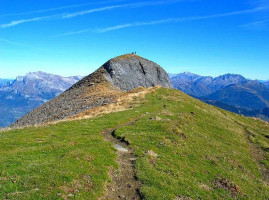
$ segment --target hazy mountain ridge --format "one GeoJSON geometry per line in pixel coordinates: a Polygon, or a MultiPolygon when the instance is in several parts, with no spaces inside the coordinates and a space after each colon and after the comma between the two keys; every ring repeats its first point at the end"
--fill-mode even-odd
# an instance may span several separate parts
{"type": "Polygon", "coordinates": [[[267,107],[262,109],[256,110],[249,110],[238,107],[221,102],[220,101],[212,100],[204,98],[196,98],[206,103],[220,108],[237,114],[243,115],[247,117],[253,117],[260,118],[266,121],[269,121],[269,108],[267,107]]]}
{"type": "Polygon", "coordinates": [[[268,121],[269,117],[268,112],[264,112],[269,106],[269,82],[265,81],[256,81],[247,79],[240,75],[234,74],[226,74],[215,78],[208,76],[202,76],[194,74],[187,72],[177,74],[170,74],[170,78],[173,85],[176,88],[207,103],[214,105],[221,108],[238,114],[242,114],[246,116],[259,117],[268,121]]]}
{"type": "Polygon", "coordinates": [[[247,79],[240,75],[236,74],[227,74],[219,76],[214,78],[210,76],[202,76],[188,72],[184,72],[176,75],[171,76],[171,81],[174,87],[188,94],[193,96],[200,97],[205,96],[211,94],[232,84],[244,83],[247,82],[247,79]]]}
{"type": "Polygon", "coordinates": [[[206,98],[222,102],[228,104],[232,105],[248,110],[257,110],[262,109],[266,107],[269,107],[269,90],[264,84],[260,83],[257,81],[249,81],[243,84],[234,84],[226,87],[214,93],[207,96],[206,97],[206,98]]]}
{"type": "Polygon", "coordinates": [[[58,95],[67,89],[82,78],[81,76],[63,77],[56,75],[50,74],[43,72],[32,72],[23,76],[19,76],[13,81],[5,81],[0,87],[0,127],[8,126],[9,125],[33,109],[39,106],[45,102],[58,95]]]}
{"type": "Polygon", "coordinates": [[[27,74],[24,76],[18,76],[15,81],[6,87],[2,88],[0,88],[1,91],[7,91],[12,93],[13,94],[20,94],[26,98],[38,98],[43,100],[46,101],[59,94],[67,89],[76,82],[82,78],[81,76],[64,77],[57,75],[50,74],[43,72],[38,71],[40,72],[31,72],[27,74]]]}

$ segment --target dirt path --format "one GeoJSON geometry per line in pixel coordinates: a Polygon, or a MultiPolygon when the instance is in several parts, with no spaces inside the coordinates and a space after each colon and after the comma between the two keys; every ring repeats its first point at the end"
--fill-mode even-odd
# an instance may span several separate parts
{"type": "MultiPolygon", "coordinates": [[[[118,154],[117,162],[119,166],[118,170],[113,170],[110,175],[112,182],[107,185],[106,194],[99,200],[140,200],[141,198],[139,191],[141,184],[136,178],[135,167],[135,162],[136,158],[132,150],[129,145],[129,142],[124,139],[126,138],[116,138],[115,133],[117,129],[123,126],[129,126],[139,119],[135,119],[125,124],[119,126],[114,129],[107,130],[103,132],[103,134],[106,140],[113,143],[115,148],[117,149],[117,156],[118,154]]],[[[141,118],[142,116],[138,117],[141,118]]]]}
{"type": "Polygon", "coordinates": [[[245,132],[250,145],[250,152],[253,157],[256,161],[259,167],[263,178],[265,182],[269,185],[269,171],[262,163],[261,165],[261,160],[263,160],[265,156],[263,150],[258,146],[253,143],[249,138],[249,136],[253,134],[248,131],[247,127],[240,123],[236,121],[234,122],[243,128],[245,132]]]}

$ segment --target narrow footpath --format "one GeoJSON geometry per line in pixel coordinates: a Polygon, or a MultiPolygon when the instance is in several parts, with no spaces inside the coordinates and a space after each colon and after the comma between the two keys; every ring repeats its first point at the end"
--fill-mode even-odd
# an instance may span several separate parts
{"type": "Polygon", "coordinates": [[[114,129],[110,129],[103,132],[104,138],[108,141],[112,143],[117,150],[117,161],[119,168],[111,171],[110,173],[111,181],[107,186],[105,195],[99,200],[138,200],[142,199],[140,195],[139,189],[142,184],[137,180],[135,170],[135,162],[136,158],[132,150],[129,145],[129,142],[124,139],[126,138],[116,138],[115,134],[118,128],[125,126],[130,126],[136,121],[143,116],[143,115],[136,119],[119,126],[114,129]]]}

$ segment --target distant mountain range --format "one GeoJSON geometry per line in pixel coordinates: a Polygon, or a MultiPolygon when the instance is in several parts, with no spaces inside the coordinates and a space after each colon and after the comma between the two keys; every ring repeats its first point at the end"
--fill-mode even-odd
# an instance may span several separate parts
{"type": "Polygon", "coordinates": [[[191,72],[185,72],[175,75],[171,75],[170,73],[170,78],[172,83],[174,87],[190,95],[198,97],[206,96],[226,87],[232,84],[246,83],[248,81],[247,79],[240,75],[227,74],[225,75],[219,76],[215,78],[208,76],[202,76],[190,73],[191,72]]]}
{"type": "Polygon", "coordinates": [[[174,75],[172,74],[169,75],[172,83],[174,87],[184,92],[205,102],[230,111],[248,116],[259,117],[268,121],[269,117],[268,109],[269,111],[269,82],[263,81],[255,81],[247,79],[240,75],[234,74],[226,74],[215,78],[208,76],[202,76],[194,74],[187,72],[174,75]]]}
{"type": "Polygon", "coordinates": [[[260,83],[257,81],[249,81],[245,83],[235,84],[233,84],[221,89],[214,93],[206,96],[204,96],[208,99],[210,99],[218,101],[238,107],[248,110],[253,110],[262,109],[266,107],[269,107],[269,90],[264,84],[260,83]]]}
{"type": "MultiPolygon", "coordinates": [[[[169,74],[170,79],[174,87],[184,92],[205,102],[229,111],[248,116],[260,117],[261,118],[269,121],[269,81],[254,81],[247,79],[240,75],[234,74],[226,74],[215,78],[208,76],[202,76],[190,73],[190,71],[178,74],[169,74]]],[[[25,76],[18,76],[15,80],[7,79],[0,79],[0,127],[4,127],[8,126],[27,113],[63,92],[82,78],[82,76],[64,77],[41,72],[33,72],[28,74],[25,76]]]]}
{"type": "Polygon", "coordinates": [[[42,72],[32,72],[34,73],[29,73],[25,76],[20,76],[13,80],[7,80],[1,79],[0,84],[0,127],[8,126],[27,113],[38,106],[60,94],[82,78],[81,76],[63,77],[42,72]]]}
{"type": "Polygon", "coordinates": [[[266,121],[269,121],[269,108],[267,107],[262,109],[254,110],[251,111],[243,109],[238,107],[223,103],[219,101],[212,100],[204,98],[200,98],[198,97],[196,98],[204,102],[228,111],[233,112],[237,114],[243,115],[249,117],[255,117],[260,118],[266,121]]]}

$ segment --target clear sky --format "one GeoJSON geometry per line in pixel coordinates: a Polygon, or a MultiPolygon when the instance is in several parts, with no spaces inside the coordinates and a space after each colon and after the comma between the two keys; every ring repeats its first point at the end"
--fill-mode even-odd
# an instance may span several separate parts
{"type": "Polygon", "coordinates": [[[251,79],[269,79],[269,0],[150,0],[101,0],[97,1],[83,0],[66,0],[62,1],[50,0],[0,0],[0,78],[12,78],[18,75],[23,75],[31,71],[43,71],[66,76],[73,75],[86,75],[94,71],[110,58],[126,53],[135,51],[140,55],[156,62],[170,73],[179,73],[185,71],[199,74],[216,76],[226,73],[237,73],[251,79]]]}

